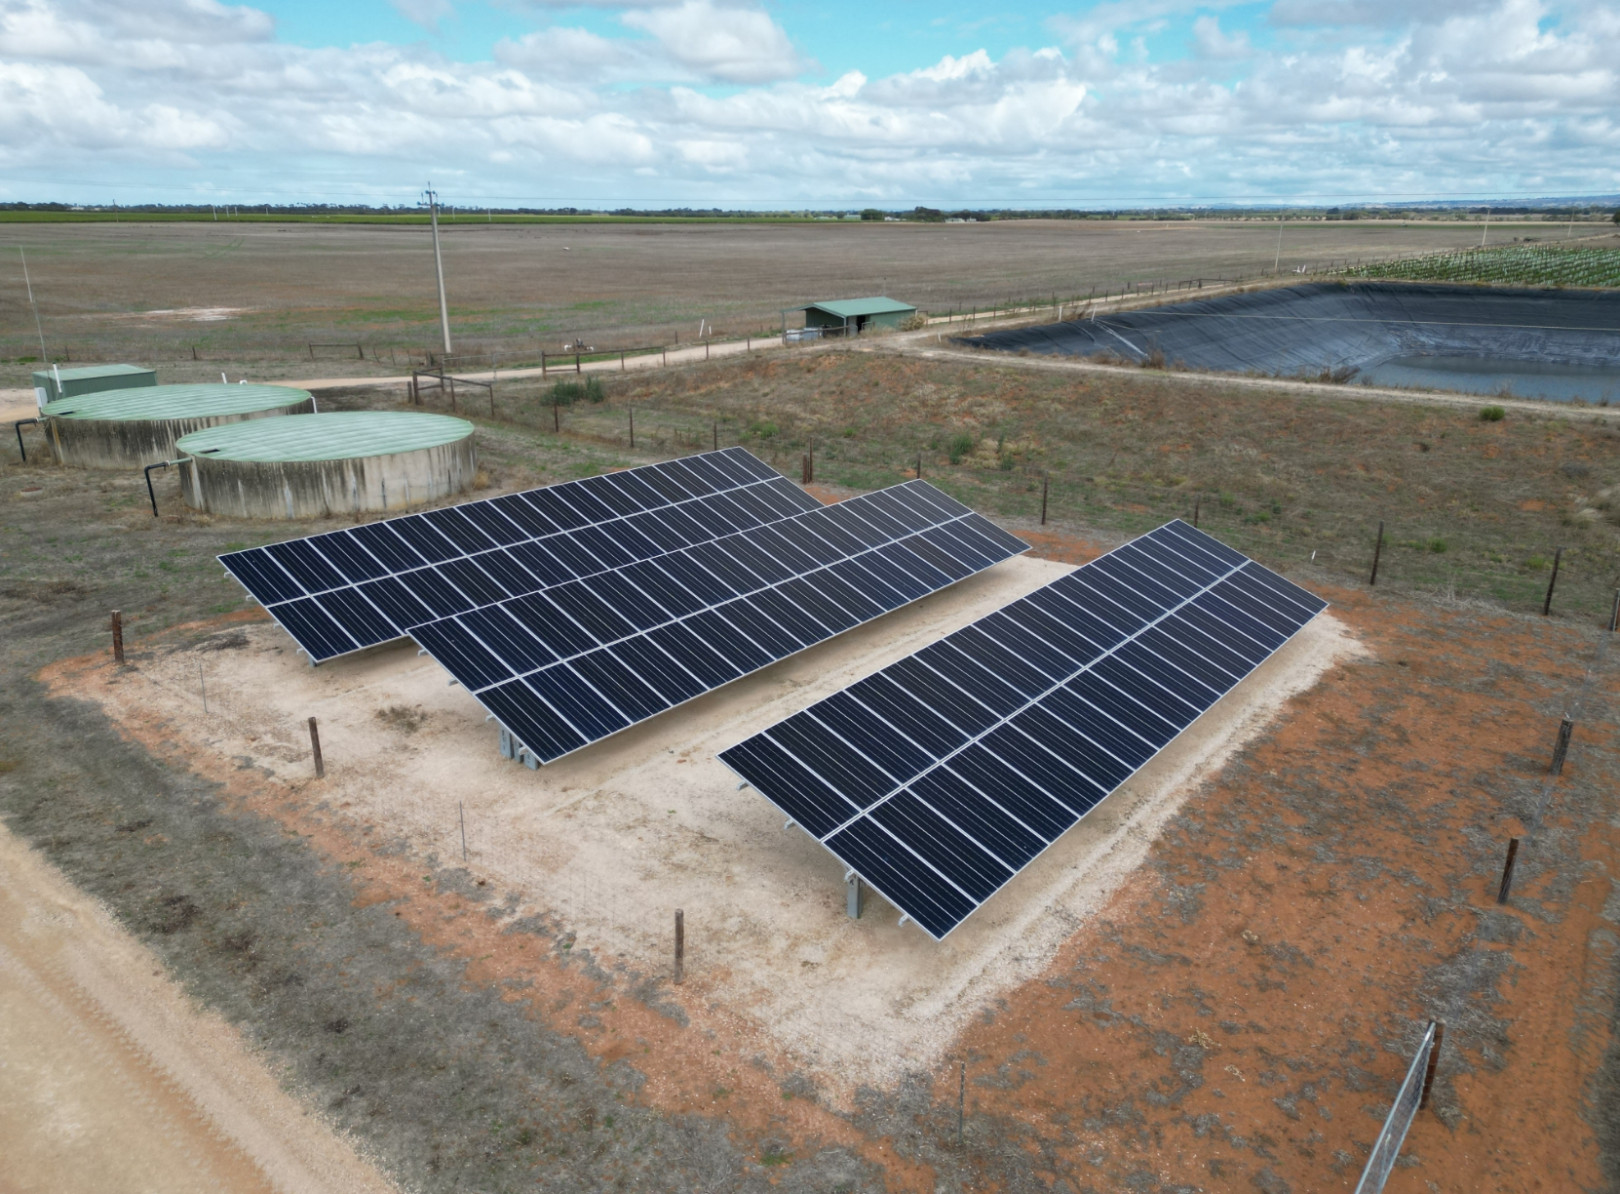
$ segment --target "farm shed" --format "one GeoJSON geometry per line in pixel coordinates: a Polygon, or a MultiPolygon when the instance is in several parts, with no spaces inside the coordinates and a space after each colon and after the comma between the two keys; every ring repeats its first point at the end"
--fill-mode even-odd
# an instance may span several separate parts
{"type": "Polygon", "coordinates": [[[108,364],[65,369],[57,368],[33,371],[32,378],[37,404],[41,407],[60,398],[111,390],[156,386],[155,370],[126,364],[108,364]]]}
{"type": "Polygon", "coordinates": [[[812,303],[792,310],[803,310],[806,328],[836,329],[843,334],[858,334],[870,327],[898,328],[907,319],[917,313],[917,307],[882,296],[812,303]]]}

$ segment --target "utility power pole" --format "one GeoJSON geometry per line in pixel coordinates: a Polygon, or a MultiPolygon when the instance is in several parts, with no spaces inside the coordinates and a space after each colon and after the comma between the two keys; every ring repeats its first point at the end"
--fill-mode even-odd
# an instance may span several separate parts
{"type": "Polygon", "coordinates": [[[1280,250],[1282,241],[1283,219],[1279,214],[1278,223],[1278,235],[1274,265],[1274,275],[1280,272],[1280,250]]]}
{"type": "Polygon", "coordinates": [[[34,316],[41,349],[40,359],[42,368],[49,364],[38,308],[32,293],[31,284],[26,263],[26,255],[22,245],[18,245],[29,303],[34,316]]]}
{"type": "Polygon", "coordinates": [[[429,207],[436,267],[444,355],[449,356],[453,353],[448,316],[448,311],[437,219],[438,201],[436,192],[432,190],[430,182],[428,189],[424,192],[425,205],[429,207]]]}

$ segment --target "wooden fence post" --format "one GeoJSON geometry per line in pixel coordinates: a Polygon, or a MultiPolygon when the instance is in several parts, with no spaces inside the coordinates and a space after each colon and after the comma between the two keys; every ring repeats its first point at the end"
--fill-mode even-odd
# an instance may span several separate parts
{"type": "Polygon", "coordinates": [[[1550,773],[1556,776],[1562,773],[1571,739],[1574,723],[1567,713],[1563,718],[1560,725],[1550,768],[1550,773]]]}
{"type": "Polygon", "coordinates": [[[1040,524],[1044,526],[1047,522],[1048,506],[1049,480],[1049,475],[1043,473],[1043,480],[1041,501],[1040,524]]]}
{"type": "Polygon", "coordinates": [[[1375,547],[1375,553],[1369,583],[1370,587],[1376,585],[1378,571],[1384,534],[1384,522],[1380,520],[1375,547]]]}
{"type": "Polygon", "coordinates": [[[629,435],[630,447],[634,450],[635,444],[634,412],[633,407],[629,409],[629,435]]]}
{"type": "Polygon", "coordinates": [[[1201,503],[1201,495],[1195,498],[1195,503],[1192,521],[1192,525],[1195,529],[1199,527],[1199,522],[1201,503]]]}
{"type": "Polygon", "coordinates": [[[312,716],[307,719],[311,743],[315,777],[319,779],[324,778],[324,764],[318,732],[317,718],[312,716]]]}
{"type": "Polygon", "coordinates": [[[1422,1093],[1419,1101],[1418,1110],[1426,1108],[1430,1100],[1436,1071],[1439,1053],[1444,1039],[1444,1025],[1437,1022],[1435,1026],[1435,1034],[1427,1065],[1422,1093]]]}
{"type": "Polygon", "coordinates": [[[116,665],[124,665],[125,659],[121,611],[115,609],[111,614],[111,629],[113,653],[116,665]]]}
{"type": "Polygon", "coordinates": [[[674,967],[674,982],[678,984],[682,983],[684,978],[684,911],[678,908],[675,912],[674,967]]]}
{"type": "Polygon", "coordinates": [[[1550,609],[1561,561],[1562,548],[1560,545],[1555,551],[1555,556],[1551,575],[1546,593],[1542,612],[1543,616],[1550,616],[1550,609]]]}
{"type": "Polygon", "coordinates": [[[1516,858],[1520,843],[1520,839],[1516,837],[1510,839],[1496,901],[1499,906],[1507,903],[1511,889],[1516,858]]]}

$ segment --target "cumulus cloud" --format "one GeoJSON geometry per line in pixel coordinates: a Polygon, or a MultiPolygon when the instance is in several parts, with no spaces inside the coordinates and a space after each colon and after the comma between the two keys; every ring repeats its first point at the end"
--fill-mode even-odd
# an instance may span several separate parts
{"type": "Polygon", "coordinates": [[[786,33],[763,10],[713,3],[709,0],[686,0],[677,6],[636,9],[621,18],[626,26],[650,33],[671,60],[697,74],[732,83],[755,84],[795,77],[810,65],[796,51],[786,33]]]}
{"type": "MultiPolygon", "coordinates": [[[[170,197],[194,178],[232,178],[243,191],[322,200],[410,193],[430,169],[448,195],[530,202],[997,203],[1022,199],[1050,203],[1227,197],[1620,190],[1620,19],[1603,3],[1557,7],[1536,0],[1392,5],[1383,0],[1282,0],[1269,11],[1276,49],[1258,50],[1221,4],[1158,0],[1102,4],[1050,26],[1062,44],[998,55],[970,47],[894,74],[854,70],[823,80],[770,12],[746,0],[642,0],[615,10],[622,33],[557,25],[543,2],[527,5],[538,27],[497,43],[488,62],[456,62],[424,44],[308,48],[276,41],[273,20],[255,8],[201,0],[0,0],[0,197],[63,197],[58,162],[110,163],[132,197],[170,197]]],[[[448,12],[449,0],[398,0],[427,22],[448,12]]]]}

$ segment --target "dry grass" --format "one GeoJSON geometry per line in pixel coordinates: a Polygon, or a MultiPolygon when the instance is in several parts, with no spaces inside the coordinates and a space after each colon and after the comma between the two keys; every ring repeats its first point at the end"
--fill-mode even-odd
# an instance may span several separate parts
{"type": "MultiPolygon", "coordinates": [[[[833,351],[607,380],[608,401],[563,412],[564,437],[628,449],[628,408],[634,407],[638,450],[662,455],[739,442],[796,477],[813,442],[817,481],[853,489],[875,488],[913,474],[920,453],[924,475],[976,508],[1028,524],[1038,519],[1044,481],[1053,524],[1130,535],[1197,509],[1201,525],[1271,564],[1337,581],[1366,580],[1379,521],[1387,523],[1379,583],[1539,611],[1556,548],[1564,547],[1554,611],[1593,619],[1607,614],[1620,569],[1620,430],[1612,422],[1511,412],[1499,421],[1481,421],[1476,408],[1399,405],[1222,384],[1197,386],[1148,372],[1078,376],[1034,373],[989,362],[964,364],[833,351]]],[[[542,389],[510,386],[498,398],[503,419],[549,431],[552,416],[542,389]]]]}
{"type": "MultiPolygon", "coordinates": [[[[1260,222],[1013,221],[978,225],[865,224],[777,225],[446,225],[444,243],[451,312],[458,351],[558,352],[565,340],[626,347],[694,339],[704,319],[724,337],[780,327],[780,310],[815,299],[887,292],[936,312],[1053,295],[1074,296],[1135,281],[1251,276],[1272,269],[1276,226],[1260,222]]],[[[8,238],[25,246],[51,352],[80,360],[129,359],[162,366],[165,380],[207,380],[220,372],[281,375],[312,343],[366,344],[383,362],[360,362],[340,349],[318,350],[320,373],[363,374],[406,368],[409,353],[438,345],[430,242],[425,228],[252,224],[65,224],[15,227],[8,238]],[[226,318],[197,320],[197,311],[227,312],[226,318]]],[[[1291,225],[1285,230],[1283,268],[1333,258],[1374,258],[1468,244],[1478,233],[1465,225],[1363,221],[1291,225]]],[[[9,346],[0,384],[24,384],[28,368],[16,359],[39,351],[19,272],[9,268],[0,279],[0,343],[9,346]]]]}

